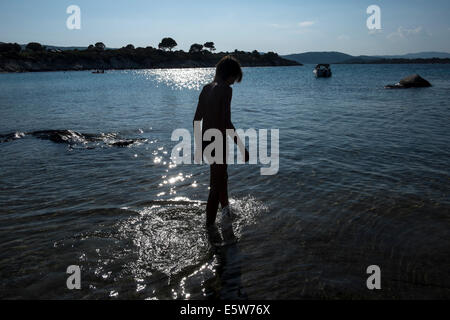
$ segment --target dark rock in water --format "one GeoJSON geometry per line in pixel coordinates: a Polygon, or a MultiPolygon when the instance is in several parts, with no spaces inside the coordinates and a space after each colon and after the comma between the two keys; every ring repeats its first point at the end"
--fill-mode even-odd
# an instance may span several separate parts
{"type": "Polygon", "coordinates": [[[414,74],[403,79],[399,82],[401,86],[403,86],[407,88],[414,87],[431,87],[431,83],[426,80],[419,75],[418,74],[414,74]]]}
{"type": "Polygon", "coordinates": [[[130,145],[134,143],[136,141],[132,140],[122,140],[124,141],[120,141],[112,143],[110,145],[118,147],[125,147],[130,145]]]}
{"type": "Polygon", "coordinates": [[[19,139],[24,137],[25,135],[25,133],[21,132],[14,132],[12,133],[7,134],[3,135],[0,135],[0,143],[7,142],[19,139]]]}
{"type": "Polygon", "coordinates": [[[25,137],[27,135],[31,135],[31,136],[39,139],[51,141],[56,143],[67,144],[71,148],[77,145],[82,145],[84,148],[91,149],[95,147],[89,144],[91,143],[96,145],[100,144],[118,147],[127,147],[137,142],[144,142],[148,140],[140,138],[136,139],[117,139],[117,133],[98,134],[82,133],[71,130],[42,130],[40,131],[35,131],[27,133],[20,132],[16,132],[5,134],[0,134],[0,143],[8,142],[25,137]]]}
{"type": "Polygon", "coordinates": [[[70,144],[77,143],[85,143],[86,141],[85,137],[80,133],[70,130],[45,130],[43,131],[36,131],[31,133],[32,136],[45,140],[49,140],[58,143],[66,143],[70,144]]]}
{"type": "Polygon", "coordinates": [[[419,75],[418,74],[414,74],[402,79],[399,83],[392,85],[388,85],[384,88],[393,89],[416,88],[431,87],[432,85],[426,80],[419,75]]]}

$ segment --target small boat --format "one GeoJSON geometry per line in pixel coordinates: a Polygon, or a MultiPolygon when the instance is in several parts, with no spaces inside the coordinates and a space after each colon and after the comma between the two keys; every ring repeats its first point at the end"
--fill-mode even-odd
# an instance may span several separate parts
{"type": "Polygon", "coordinates": [[[318,64],[315,68],[313,72],[316,76],[317,78],[322,77],[331,77],[332,75],[331,69],[329,64],[318,64]]]}
{"type": "Polygon", "coordinates": [[[104,74],[105,73],[104,70],[97,70],[92,72],[94,74],[104,74]]]}

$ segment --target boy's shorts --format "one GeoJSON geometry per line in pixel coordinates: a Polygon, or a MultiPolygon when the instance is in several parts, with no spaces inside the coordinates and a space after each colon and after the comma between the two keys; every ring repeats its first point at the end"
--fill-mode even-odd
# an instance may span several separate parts
{"type": "MultiPolygon", "coordinates": [[[[223,143],[222,155],[222,159],[220,164],[225,164],[227,163],[227,159],[228,153],[227,155],[226,141],[227,141],[226,139],[224,145],[223,143]]],[[[203,141],[202,148],[202,159],[204,159],[204,153],[205,149],[211,142],[207,141],[203,141]]],[[[215,152],[216,150],[214,149],[211,154],[211,155],[214,159],[216,157],[215,152]]],[[[209,165],[213,164],[209,162],[209,158],[208,160],[209,165]]]]}

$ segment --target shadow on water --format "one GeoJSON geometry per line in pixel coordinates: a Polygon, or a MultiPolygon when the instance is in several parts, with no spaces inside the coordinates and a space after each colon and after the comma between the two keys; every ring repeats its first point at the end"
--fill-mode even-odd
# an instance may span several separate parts
{"type": "Polygon", "coordinates": [[[248,299],[242,283],[242,264],[244,260],[244,256],[241,252],[239,242],[244,232],[248,227],[256,222],[258,215],[267,209],[262,203],[250,197],[245,198],[236,200],[231,200],[233,211],[236,215],[232,220],[220,219],[217,224],[209,228],[204,227],[205,218],[204,213],[204,206],[201,211],[201,219],[199,223],[201,231],[205,235],[208,246],[207,253],[203,256],[202,263],[191,265],[186,272],[182,272],[183,278],[179,281],[178,292],[179,297],[187,299],[248,299]]]}
{"type": "Polygon", "coordinates": [[[233,229],[232,222],[222,219],[220,227],[222,235],[221,236],[216,225],[208,228],[207,227],[208,239],[214,249],[214,252],[217,257],[217,276],[219,287],[215,297],[219,299],[231,299],[236,300],[248,298],[243,288],[241,277],[242,275],[241,269],[242,257],[238,244],[238,240],[233,229]]]}

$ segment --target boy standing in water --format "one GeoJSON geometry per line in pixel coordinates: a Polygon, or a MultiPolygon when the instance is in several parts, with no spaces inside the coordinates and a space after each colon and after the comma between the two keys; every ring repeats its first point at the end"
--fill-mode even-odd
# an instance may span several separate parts
{"type": "MultiPolygon", "coordinates": [[[[231,218],[231,211],[229,206],[228,193],[227,155],[226,148],[227,143],[226,134],[227,129],[236,130],[231,121],[231,108],[232,90],[231,85],[242,80],[242,71],[239,62],[234,58],[230,56],[225,56],[219,62],[216,67],[216,72],[214,80],[210,83],[204,86],[199,98],[197,109],[194,118],[194,122],[203,120],[202,129],[202,136],[209,129],[216,129],[220,131],[222,135],[222,161],[210,163],[210,188],[206,211],[206,222],[207,226],[211,226],[215,223],[219,202],[222,208],[222,218],[231,218]]],[[[234,142],[239,145],[244,146],[239,138],[235,134],[234,142]]],[[[213,142],[203,141],[202,148],[203,152],[208,144],[213,142]]],[[[247,162],[249,158],[248,151],[245,149],[245,161],[247,162]]]]}

